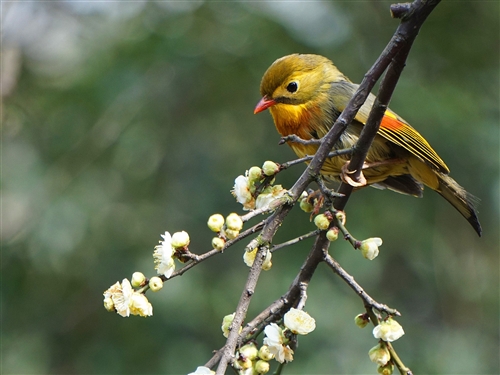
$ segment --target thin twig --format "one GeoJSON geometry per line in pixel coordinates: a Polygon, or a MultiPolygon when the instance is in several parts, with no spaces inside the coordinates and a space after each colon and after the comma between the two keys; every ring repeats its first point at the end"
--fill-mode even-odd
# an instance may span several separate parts
{"type": "Polygon", "coordinates": [[[303,235],[287,241],[279,244],[273,245],[270,249],[271,252],[274,252],[287,246],[290,246],[309,238],[316,236],[319,232],[319,229],[318,229],[303,235]]]}
{"type": "Polygon", "coordinates": [[[360,285],[355,281],[353,276],[346,272],[340,265],[330,254],[326,253],[324,260],[327,265],[348,284],[348,286],[358,294],[363,301],[366,308],[373,308],[381,312],[385,312],[387,314],[400,316],[401,314],[395,309],[388,307],[387,305],[376,302],[372,297],[368,295],[360,285]]]}
{"type": "MultiPolygon", "coordinates": [[[[314,155],[309,155],[307,156],[280,164],[280,170],[283,170],[295,165],[310,161],[316,156],[314,155]]],[[[345,155],[350,155],[354,152],[354,148],[345,148],[347,149],[342,149],[329,152],[326,157],[329,158],[345,155]]]]}
{"type": "Polygon", "coordinates": [[[228,240],[223,250],[212,249],[201,255],[197,256],[197,258],[192,261],[188,263],[182,268],[174,272],[168,279],[162,276],[163,281],[169,280],[175,277],[180,276],[193,267],[205,260],[215,255],[222,253],[226,249],[245,238],[255,233],[264,227],[265,219],[250,228],[240,233],[238,236],[231,240],[228,240]]]}
{"type": "Polygon", "coordinates": [[[294,134],[290,134],[292,135],[282,136],[278,144],[281,145],[288,142],[295,143],[297,143],[305,145],[317,145],[321,144],[322,140],[320,139],[312,139],[306,140],[301,138],[294,134]]]}

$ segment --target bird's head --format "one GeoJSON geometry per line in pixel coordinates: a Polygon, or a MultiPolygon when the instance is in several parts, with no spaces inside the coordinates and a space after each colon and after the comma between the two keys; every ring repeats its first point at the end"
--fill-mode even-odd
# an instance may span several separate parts
{"type": "Polygon", "coordinates": [[[315,100],[318,96],[327,93],[332,82],[347,79],[333,64],[330,60],[322,56],[310,54],[293,54],[281,58],[277,60],[268,68],[263,77],[261,82],[260,91],[262,98],[255,108],[254,113],[258,113],[268,108],[277,104],[302,105],[315,100]]]}

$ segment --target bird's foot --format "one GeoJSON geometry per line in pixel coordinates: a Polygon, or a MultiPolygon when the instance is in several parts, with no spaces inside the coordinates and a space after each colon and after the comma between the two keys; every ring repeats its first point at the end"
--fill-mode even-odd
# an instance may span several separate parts
{"type": "MultiPolygon", "coordinates": [[[[356,187],[362,187],[367,185],[367,181],[361,170],[357,175],[356,170],[352,171],[348,169],[349,162],[346,162],[342,167],[340,176],[343,182],[351,186],[356,187]]],[[[362,169],[366,169],[370,167],[367,163],[364,163],[362,169]]]]}

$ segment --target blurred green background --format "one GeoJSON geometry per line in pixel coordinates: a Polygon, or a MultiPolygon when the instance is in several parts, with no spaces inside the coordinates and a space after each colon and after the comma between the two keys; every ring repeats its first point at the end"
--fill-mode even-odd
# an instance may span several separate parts
{"type": "MultiPolygon", "coordinates": [[[[279,138],[268,113],[253,116],[262,74],[277,57],[296,52],[324,54],[354,81],[359,83],[392,35],[399,22],[389,17],[389,2],[63,2],[2,2],[2,259],[1,373],[11,374],[186,374],[205,362],[225,343],[219,327],[223,316],[234,311],[248,272],[241,258],[246,241],[167,283],[161,293],[147,294],[154,307],[154,317],[125,319],[103,310],[102,291],[138,270],[153,276],[152,250],[165,230],[190,232],[192,252],[209,251],[212,236],[205,223],[211,213],[243,212],[229,192],[236,176],[268,159],[283,163],[294,156],[286,146],[277,146],[279,138]]],[[[379,258],[369,263],[342,240],[332,244],[331,253],[375,299],[399,310],[406,335],[394,344],[405,363],[417,374],[499,374],[499,328],[499,2],[445,1],[431,14],[416,41],[390,106],[424,135],[450,167],[452,177],[482,200],[479,207],[484,236],[479,239],[465,220],[440,196],[427,190],[423,200],[369,188],[357,192],[347,205],[348,229],[360,239],[379,235],[384,241],[379,258]]],[[[294,362],[285,369],[288,374],[358,374],[377,373],[366,352],[377,343],[369,328],[361,330],[352,323],[355,315],[363,311],[362,302],[322,264],[311,282],[306,309],[317,321],[317,331],[301,339],[294,362]]],[[[286,291],[311,245],[311,239],[273,255],[273,269],[263,274],[249,312],[250,318],[286,291]]],[[[307,214],[294,210],[276,237],[276,243],[313,230],[307,214]]],[[[302,171],[301,165],[279,175],[278,182],[289,188],[302,171]]]]}

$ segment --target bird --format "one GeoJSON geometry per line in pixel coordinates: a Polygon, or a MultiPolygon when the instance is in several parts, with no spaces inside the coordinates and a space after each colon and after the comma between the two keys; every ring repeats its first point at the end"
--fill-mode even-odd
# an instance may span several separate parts
{"type": "MultiPolygon", "coordinates": [[[[282,137],[294,135],[304,140],[320,139],[326,135],[359,87],[338,70],[331,60],[323,56],[312,54],[292,54],[280,58],[273,62],[264,74],[260,84],[260,93],[262,97],[254,109],[255,114],[269,109],[278,132],[282,137]]],[[[483,232],[476,211],[477,199],[448,175],[450,171],[446,164],[420,133],[401,117],[388,107],[382,119],[379,130],[368,152],[362,171],[364,179],[362,184],[422,198],[425,185],[441,195],[469,222],[480,237],[483,232]]],[[[333,148],[335,150],[350,148],[355,145],[365,124],[376,97],[370,93],[368,97],[333,148]]],[[[345,174],[345,167],[349,160],[349,154],[327,158],[320,172],[326,181],[342,181],[350,183],[358,188],[345,174]]],[[[307,143],[288,140],[288,144],[299,158],[310,155],[314,155],[319,147],[317,143],[307,143]]]]}

